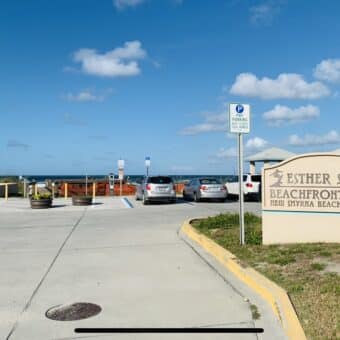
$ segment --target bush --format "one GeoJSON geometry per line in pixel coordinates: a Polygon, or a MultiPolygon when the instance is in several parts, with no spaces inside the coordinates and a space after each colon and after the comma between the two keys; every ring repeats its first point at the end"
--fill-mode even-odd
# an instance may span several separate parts
{"type": "Polygon", "coordinates": [[[18,181],[18,177],[14,176],[9,176],[7,177],[0,177],[0,183],[17,183],[18,181]]]}

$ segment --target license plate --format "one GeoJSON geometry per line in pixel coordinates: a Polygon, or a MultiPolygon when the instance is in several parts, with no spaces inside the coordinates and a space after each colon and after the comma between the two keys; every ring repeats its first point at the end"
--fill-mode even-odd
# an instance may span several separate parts
{"type": "Polygon", "coordinates": [[[168,191],[168,188],[166,187],[158,187],[158,191],[160,192],[164,192],[168,191]]]}

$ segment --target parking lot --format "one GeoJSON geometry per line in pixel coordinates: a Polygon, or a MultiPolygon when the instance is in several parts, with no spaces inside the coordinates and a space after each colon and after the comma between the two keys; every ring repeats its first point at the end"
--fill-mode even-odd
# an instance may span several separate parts
{"type": "MultiPolygon", "coordinates": [[[[204,202],[188,202],[181,199],[175,204],[153,204],[145,206],[139,201],[129,198],[125,200],[120,198],[98,197],[94,205],[87,207],[73,207],[70,199],[54,199],[53,208],[46,210],[32,210],[27,199],[11,198],[7,201],[0,199],[0,269],[5,275],[0,276],[0,338],[19,339],[66,339],[81,338],[74,333],[74,327],[254,327],[249,304],[235,287],[227,283],[180,238],[177,233],[183,221],[192,218],[210,216],[229,211],[237,211],[238,203],[229,201],[224,203],[204,202]],[[64,322],[47,319],[44,313],[50,308],[76,302],[88,302],[98,304],[103,310],[95,317],[78,321],[64,322]]],[[[246,202],[246,211],[260,213],[260,203],[246,202]]],[[[138,339],[159,339],[160,335],[139,335],[138,339]]],[[[137,339],[135,336],[109,335],[115,339],[137,339]]],[[[239,335],[239,339],[257,339],[256,334],[239,335]]],[[[226,339],[225,335],[209,336],[198,339],[226,339]]],[[[178,336],[174,339],[196,339],[197,335],[178,336]]],[[[235,333],[229,339],[238,339],[235,333]]],[[[275,327],[271,332],[279,332],[275,327]]]]}

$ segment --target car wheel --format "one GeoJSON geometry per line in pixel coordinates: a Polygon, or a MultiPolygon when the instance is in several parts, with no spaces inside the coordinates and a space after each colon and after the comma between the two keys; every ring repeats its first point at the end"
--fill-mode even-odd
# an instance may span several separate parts
{"type": "Polygon", "coordinates": [[[143,205],[148,205],[149,203],[149,202],[146,198],[145,194],[143,192],[143,198],[142,199],[143,205]]]}
{"type": "Polygon", "coordinates": [[[194,200],[195,202],[199,202],[200,200],[198,197],[196,191],[194,194],[194,200]]]}
{"type": "Polygon", "coordinates": [[[188,197],[185,192],[184,190],[183,193],[183,200],[187,200],[188,198],[188,197]]]}

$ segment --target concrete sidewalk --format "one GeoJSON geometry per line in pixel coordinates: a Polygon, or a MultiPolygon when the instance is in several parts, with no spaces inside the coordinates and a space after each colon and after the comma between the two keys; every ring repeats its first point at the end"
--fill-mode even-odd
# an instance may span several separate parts
{"type": "MultiPolygon", "coordinates": [[[[144,207],[138,202],[132,201],[135,209],[128,209],[119,198],[101,198],[96,201],[101,204],[89,208],[73,207],[59,199],[54,202],[59,207],[43,211],[32,211],[24,200],[16,199],[8,202],[0,201],[0,271],[7,274],[0,277],[0,338],[19,339],[69,339],[85,337],[74,333],[75,327],[255,327],[248,304],[242,292],[235,288],[236,282],[228,283],[181,239],[176,234],[183,220],[197,216],[214,215],[221,211],[236,209],[237,204],[227,203],[188,204],[183,202],[173,205],[153,205],[144,207]],[[45,317],[45,312],[53,306],[76,302],[91,302],[102,306],[102,312],[96,316],[85,320],[68,322],[53,321],[45,317]]],[[[257,339],[255,334],[207,335],[114,335],[90,336],[99,339],[257,339]]],[[[281,337],[280,330],[275,325],[262,337],[268,339],[281,337]]],[[[258,205],[248,205],[248,210],[258,210],[258,205]]],[[[267,312],[264,306],[261,312],[264,318],[267,312]]]]}

